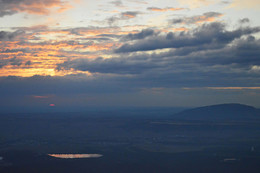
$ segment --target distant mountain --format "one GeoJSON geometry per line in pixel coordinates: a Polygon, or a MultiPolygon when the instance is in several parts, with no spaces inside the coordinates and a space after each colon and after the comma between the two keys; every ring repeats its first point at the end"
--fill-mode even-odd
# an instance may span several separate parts
{"type": "Polygon", "coordinates": [[[229,104],[223,104],[215,105],[200,107],[183,111],[179,113],[173,115],[173,118],[177,119],[186,120],[199,120],[203,121],[204,120],[206,121],[223,120],[235,121],[240,120],[249,120],[260,119],[260,110],[255,108],[251,106],[233,103],[229,104]]]}

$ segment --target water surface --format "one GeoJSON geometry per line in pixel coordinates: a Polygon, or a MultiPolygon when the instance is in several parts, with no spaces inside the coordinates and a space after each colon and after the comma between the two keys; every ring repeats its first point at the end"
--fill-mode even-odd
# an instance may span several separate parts
{"type": "Polygon", "coordinates": [[[49,156],[57,158],[68,159],[84,158],[98,158],[104,156],[100,154],[48,154],[49,156]]]}

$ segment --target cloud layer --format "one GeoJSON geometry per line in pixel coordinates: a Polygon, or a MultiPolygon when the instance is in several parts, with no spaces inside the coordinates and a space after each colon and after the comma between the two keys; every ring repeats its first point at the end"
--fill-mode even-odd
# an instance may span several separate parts
{"type": "Polygon", "coordinates": [[[2,17],[8,15],[12,15],[16,13],[23,12],[31,14],[46,15],[50,13],[51,8],[56,7],[59,9],[56,11],[60,12],[69,8],[71,8],[71,6],[66,2],[61,1],[63,0],[0,0],[0,17],[2,17]]]}
{"type": "MultiPolygon", "coordinates": [[[[208,99],[217,98],[221,92],[226,92],[222,98],[238,96],[238,92],[252,98],[259,93],[260,76],[260,41],[259,37],[260,27],[253,21],[254,16],[238,14],[233,11],[229,12],[229,8],[241,1],[224,1],[202,0],[172,2],[139,1],[134,0],[124,1],[119,0],[111,1],[80,1],[78,5],[75,1],[58,0],[0,0],[0,19],[4,24],[0,30],[0,91],[1,95],[0,101],[3,105],[15,103],[25,99],[32,104],[35,102],[58,105],[55,100],[62,103],[66,96],[68,103],[89,103],[93,102],[107,104],[113,103],[107,98],[116,98],[118,104],[127,104],[131,98],[133,103],[142,103],[139,98],[144,99],[147,103],[158,98],[164,100],[163,105],[168,105],[172,100],[170,96],[177,98],[175,103],[185,97],[191,102],[192,98],[200,98],[199,92],[208,99]],[[58,13],[70,8],[73,2],[76,9],[67,10],[62,16],[58,13]],[[19,19],[20,26],[16,26],[10,19],[19,19]],[[232,16],[234,12],[237,16],[230,19],[228,15],[232,16]],[[204,95],[203,90],[209,93],[204,95]],[[19,13],[24,15],[14,15],[19,13]]],[[[160,100],[156,104],[161,104],[160,100]]]]}
{"type": "MultiPolygon", "coordinates": [[[[129,86],[130,82],[135,87],[139,88],[146,87],[183,87],[187,86],[198,87],[218,86],[225,87],[233,86],[242,87],[250,86],[251,87],[258,86],[260,68],[260,40],[251,35],[260,32],[260,27],[242,27],[232,30],[227,30],[226,25],[219,23],[211,23],[198,27],[191,31],[185,32],[178,34],[171,33],[161,34],[149,34],[150,37],[142,37],[142,39],[134,39],[134,42],[129,47],[123,46],[116,50],[117,52],[124,53],[112,58],[102,58],[102,57],[91,59],[80,58],[73,60],[66,61],[57,65],[57,70],[68,70],[70,69],[82,71],[87,71],[94,74],[99,74],[104,77],[112,74],[112,79],[125,83],[124,85],[129,86]],[[169,48],[162,52],[155,52],[151,54],[146,50],[155,50],[169,48]]],[[[145,31],[141,31],[137,35],[145,31]]]]}

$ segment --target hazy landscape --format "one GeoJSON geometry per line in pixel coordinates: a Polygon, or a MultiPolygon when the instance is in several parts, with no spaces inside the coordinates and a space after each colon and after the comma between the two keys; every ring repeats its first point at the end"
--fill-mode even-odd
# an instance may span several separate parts
{"type": "Polygon", "coordinates": [[[0,0],[0,173],[260,173],[260,6],[260,0],[43,0],[0,0]]]}
{"type": "Polygon", "coordinates": [[[0,146],[0,172],[6,173],[15,172],[133,172],[218,172],[236,173],[241,172],[259,173],[260,169],[260,117],[259,110],[249,106],[237,104],[226,104],[185,110],[178,113],[173,109],[165,108],[151,110],[147,109],[139,110],[118,111],[74,113],[60,113],[2,114],[0,124],[1,139],[0,146]],[[85,154],[88,158],[82,158],[78,155],[73,159],[53,157],[49,154],[85,154]]]}

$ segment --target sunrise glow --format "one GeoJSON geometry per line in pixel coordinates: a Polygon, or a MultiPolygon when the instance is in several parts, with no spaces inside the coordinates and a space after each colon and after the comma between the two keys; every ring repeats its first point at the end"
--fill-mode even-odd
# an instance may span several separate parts
{"type": "MultiPolygon", "coordinates": [[[[204,89],[215,96],[214,104],[224,100],[236,102],[236,98],[241,98],[243,103],[259,105],[260,69],[259,59],[260,41],[259,1],[253,0],[244,1],[240,0],[164,0],[160,1],[154,0],[113,0],[109,1],[103,0],[96,1],[86,0],[20,0],[19,3],[15,1],[0,1],[0,83],[4,93],[11,93],[7,96],[3,96],[2,102],[10,106],[15,98],[22,105],[43,105],[56,106],[48,102],[57,102],[59,106],[78,105],[84,106],[89,105],[136,105],[150,106],[159,104],[163,106],[189,106],[200,103],[202,97],[197,92],[204,89]],[[153,88],[164,88],[160,93],[161,98],[151,98],[154,94],[153,88]],[[222,95],[224,90],[232,95],[231,100],[227,99],[227,95],[222,95]],[[178,103],[180,97],[184,100],[178,103]],[[141,102],[139,98],[145,99],[141,102]]],[[[205,100],[210,100],[210,97],[203,95],[205,100]]]]}

